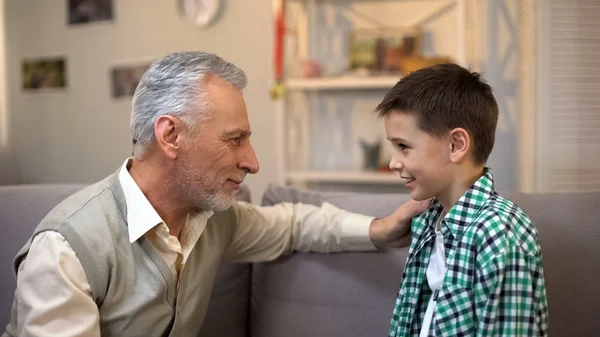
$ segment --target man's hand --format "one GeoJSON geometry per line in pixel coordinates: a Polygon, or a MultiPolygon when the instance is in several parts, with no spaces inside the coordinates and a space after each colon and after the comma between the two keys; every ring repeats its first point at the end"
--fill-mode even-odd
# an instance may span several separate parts
{"type": "Polygon", "coordinates": [[[405,247],[409,245],[411,241],[411,222],[412,218],[424,212],[430,206],[430,200],[420,201],[411,200],[401,206],[391,215],[384,218],[373,220],[370,225],[369,232],[372,243],[379,248],[388,248],[386,247],[398,248],[405,247]]]}

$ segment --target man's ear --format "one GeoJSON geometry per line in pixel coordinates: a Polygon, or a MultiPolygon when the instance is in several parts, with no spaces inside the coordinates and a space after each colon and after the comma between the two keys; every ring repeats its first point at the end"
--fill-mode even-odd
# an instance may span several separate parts
{"type": "Polygon", "coordinates": [[[456,128],[450,131],[450,144],[451,148],[450,155],[450,161],[453,163],[459,163],[463,161],[467,158],[472,146],[471,141],[470,135],[465,129],[461,128],[456,128]]]}
{"type": "Polygon", "coordinates": [[[158,148],[170,159],[177,159],[179,151],[181,147],[181,137],[183,129],[183,125],[180,120],[175,117],[168,115],[161,115],[156,121],[154,127],[154,133],[157,143],[158,148]]]}

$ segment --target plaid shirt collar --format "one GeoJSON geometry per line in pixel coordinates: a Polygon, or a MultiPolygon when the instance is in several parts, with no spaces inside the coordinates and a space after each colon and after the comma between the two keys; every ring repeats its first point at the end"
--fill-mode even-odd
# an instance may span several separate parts
{"type": "MultiPolygon", "coordinates": [[[[490,168],[485,167],[483,175],[467,190],[445,216],[444,221],[446,225],[441,228],[442,233],[445,237],[448,232],[454,237],[460,236],[468,224],[473,221],[487,200],[496,193],[494,186],[492,171],[490,168]]],[[[424,218],[429,220],[428,227],[434,233],[436,220],[443,211],[443,207],[438,199],[434,199],[424,218]]]]}

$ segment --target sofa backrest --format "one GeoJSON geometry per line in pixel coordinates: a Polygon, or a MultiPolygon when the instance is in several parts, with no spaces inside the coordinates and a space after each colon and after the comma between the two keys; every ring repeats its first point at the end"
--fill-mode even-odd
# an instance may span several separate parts
{"type": "Polygon", "coordinates": [[[544,268],[550,315],[549,336],[599,336],[600,326],[599,314],[600,310],[600,292],[598,288],[600,276],[600,193],[556,193],[554,194],[515,194],[506,196],[521,207],[528,215],[539,231],[544,261],[544,268]]]}
{"type": "MultiPolygon", "coordinates": [[[[0,254],[0,333],[10,320],[10,312],[16,285],[12,264],[13,258],[45,215],[54,207],[69,195],[85,187],[85,185],[30,185],[0,186],[0,246],[2,250],[0,254]]],[[[248,309],[250,276],[251,264],[234,264],[224,263],[219,270],[209,305],[208,313],[199,336],[219,336],[248,337],[248,309]]],[[[250,202],[250,193],[247,186],[243,185],[236,196],[238,200],[250,202]]]]}
{"type": "MultiPolygon", "coordinates": [[[[316,254],[297,253],[287,258],[254,266],[252,275],[251,330],[252,337],[301,336],[386,336],[407,253],[407,248],[385,252],[367,253],[316,254]]],[[[551,336],[592,336],[600,332],[600,322],[597,317],[600,300],[600,293],[597,289],[600,267],[600,193],[572,194],[519,195],[505,195],[525,211],[539,230],[543,254],[549,304],[551,336]]],[[[405,194],[331,193],[312,191],[300,191],[292,188],[271,185],[264,194],[262,205],[269,205],[279,202],[299,202],[318,205],[326,201],[346,210],[374,216],[387,216],[410,197],[405,194]]]]}
{"type": "Polygon", "coordinates": [[[13,259],[16,254],[22,247],[42,218],[55,206],[66,197],[83,188],[85,185],[65,185],[42,184],[38,185],[0,186],[0,233],[0,246],[2,250],[0,257],[0,330],[3,330],[10,320],[10,313],[16,287],[16,282],[12,265],[13,259]]]}

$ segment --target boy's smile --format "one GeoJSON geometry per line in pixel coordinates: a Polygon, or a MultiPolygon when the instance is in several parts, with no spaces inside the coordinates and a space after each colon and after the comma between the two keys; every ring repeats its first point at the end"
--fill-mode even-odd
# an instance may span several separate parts
{"type": "Polygon", "coordinates": [[[415,179],[411,177],[405,176],[401,176],[401,179],[403,179],[407,182],[405,184],[407,188],[412,189],[412,188],[414,185],[415,179]]]}

